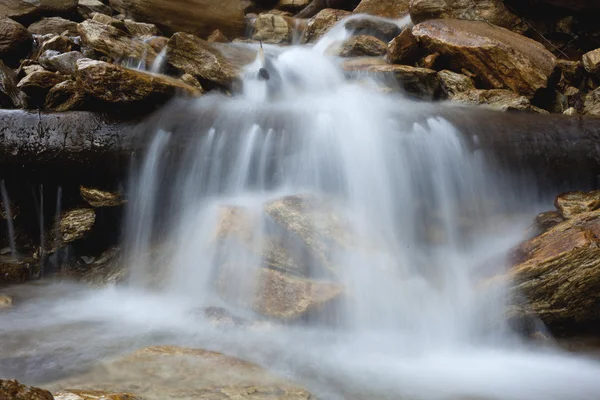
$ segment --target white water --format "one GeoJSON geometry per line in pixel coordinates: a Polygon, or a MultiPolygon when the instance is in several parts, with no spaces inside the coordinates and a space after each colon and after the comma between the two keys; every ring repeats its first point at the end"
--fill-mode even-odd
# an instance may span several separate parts
{"type": "MultiPolygon", "coordinates": [[[[126,238],[131,274],[129,286],[94,290],[62,284],[35,291],[39,299],[3,316],[0,333],[7,351],[0,363],[0,373],[35,383],[75,372],[97,358],[152,344],[163,343],[210,348],[249,359],[299,381],[320,398],[564,400],[597,399],[600,392],[600,363],[527,344],[507,327],[503,317],[505,289],[481,290],[481,280],[503,269],[503,255],[519,241],[535,210],[527,193],[505,182],[489,162],[468,151],[459,132],[448,122],[434,115],[431,107],[396,96],[385,95],[363,84],[347,82],[336,60],[323,55],[325,38],[314,49],[295,47],[279,51],[271,67],[272,80],[265,82],[254,79],[261,62],[249,66],[243,95],[235,97],[207,96],[181,111],[198,118],[179,134],[160,128],[155,134],[132,179],[126,238]],[[328,198],[359,242],[328,255],[338,269],[336,276],[319,276],[343,284],[348,295],[321,313],[294,324],[263,323],[257,328],[216,329],[197,311],[206,306],[222,306],[247,319],[259,318],[250,308],[253,296],[253,277],[261,260],[237,244],[215,245],[219,206],[242,206],[262,221],[254,227],[252,239],[259,246],[268,232],[262,204],[285,195],[307,194],[328,198]],[[220,264],[237,266],[227,281],[226,300],[214,291],[214,272],[220,264]],[[168,147],[185,139],[184,153],[173,157],[168,147]]],[[[165,123],[176,117],[167,111],[163,116],[165,123]]]]}

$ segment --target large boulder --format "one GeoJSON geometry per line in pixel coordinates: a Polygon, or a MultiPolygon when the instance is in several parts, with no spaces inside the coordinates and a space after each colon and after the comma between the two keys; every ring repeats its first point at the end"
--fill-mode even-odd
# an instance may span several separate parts
{"type": "Polygon", "coordinates": [[[101,1],[99,0],[78,0],[78,11],[79,15],[85,19],[91,18],[94,13],[99,13],[107,15],[112,15],[112,9],[101,1]]]}
{"type": "Polygon", "coordinates": [[[412,33],[412,29],[406,28],[397,36],[388,43],[387,55],[386,56],[387,61],[393,64],[413,64],[418,60],[420,53],[420,48],[418,42],[412,33]]]}
{"type": "Polygon", "coordinates": [[[507,8],[502,0],[412,0],[410,6],[410,15],[412,20],[415,24],[432,19],[457,19],[464,20],[483,21],[509,29],[517,32],[522,33],[527,29],[527,25],[507,8]]]}
{"type": "Polygon", "coordinates": [[[19,20],[33,20],[40,16],[47,16],[68,15],[73,13],[76,9],[78,4],[78,0],[38,0],[34,1],[26,0],[4,0],[0,2],[0,16],[4,16],[19,20]]]}
{"type": "Polygon", "coordinates": [[[18,83],[17,87],[23,91],[28,97],[30,106],[36,106],[44,104],[46,96],[52,87],[66,80],[67,78],[54,72],[44,71],[38,71],[30,74],[25,77],[18,83]]]}
{"type": "Polygon", "coordinates": [[[93,97],[107,102],[128,104],[137,103],[158,104],[163,103],[176,95],[196,96],[200,94],[198,90],[179,80],[166,76],[129,69],[118,65],[87,59],[79,59],[77,63],[77,70],[76,74],[77,82],[84,92],[93,97]]]}
{"type": "Polygon", "coordinates": [[[431,20],[416,25],[413,29],[414,36],[431,52],[440,54],[449,60],[449,67],[457,72],[466,70],[473,74],[477,83],[485,88],[510,89],[521,95],[533,97],[539,89],[546,88],[556,66],[556,58],[539,43],[510,31],[484,22],[456,20],[431,20]]]}
{"type": "Polygon", "coordinates": [[[241,0],[110,0],[109,4],[115,9],[132,19],[139,22],[147,22],[155,24],[166,34],[172,34],[176,32],[185,32],[204,37],[210,35],[215,29],[219,29],[227,36],[233,38],[243,34],[245,26],[244,14],[245,2],[241,0]]]}
{"type": "Polygon", "coordinates": [[[402,31],[396,23],[390,22],[380,19],[375,19],[370,17],[362,18],[355,17],[345,23],[346,30],[351,31],[353,35],[364,35],[373,36],[383,41],[388,42],[401,33],[402,31]]]}
{"type": "Polygon", "coordinates": [[[301,39],[301,43],[312,43],[317,41],[335,25],[341,20],[351,14],[350,12],[342,10],[330,9],[324,9],[312,18],[309,21],[301,39]]]}
{"type": "Polygon", "coordinates": [[[33,45],[33,40],[32,36],[24,26],[8,18],[4,18],[0,17],[0,60],[10,66],[18,65],[19,60],[27,56],[32,51],[33,45]]]}
{"type": "Polygon", "coordinates": [[[182,33],[175,33],[168,42],[167,55],[169,64],[176,68],[197,78],[203,86],[209,86],[230,87],[239,80],[239,76],[240,70],[226,59],[219,51],[206,41],[190,34],[182,33]]]}
{"type": "Polygon", "coordinates": [[[354,13],[364,13],[387,18],[397,19],[407,15],[409,11],[410,0],[362,0],[356,8],[355,7],[354,13]]]}
{"type": "Polygon", "coordinates": [[[87,100],[85,94],[75,80],[68,80],[54,86],[48,93],[44,107],[47,110],[56,112],[60,112],[80,110],[84,110],[87,100]]]}
{"type": "Polygon", "coordinates": [[[458,103],[474,105],[481,105],[493,109],[501,111],[519,111],[536,112],[546,114],[549,112],[536,107],[531,104],[527,97],[516,94],[510,90],[502,89],[492,89],[488,90],[482,89],[473,89],[451,96],[451,100],[458,103]]]}
{"type": "Polygon", "coordinates": [[[361,35],[356,36],[353,36],[344,43],[339,51],[339,55],[342,57],[358,57],[381,56],[387,53],[387,44],[373,36],[361,35]]]}
{"type": "Polygon", "coordinates": [[[24,385],[15,380],[0,380],[0,399],[13,400],[54,400],[54,398],[49,391],[24,385]]]}
{"type": "Polygon", "coordinates": [[[273,44],[289,43],[292,35],[292,28],[290,27],[286,18],[280,15],[270,14],[260,14],[256,20],[254,26],[254,32],[252,38],[266,43],[275,43],[273,44]]]}
{"type": "Polygon", "coordinates": [[[49,34],[60,35],[65,34],[68,36],[75,36],[79,35],[77,28],[78,23],[67,19],[59,17],[47,17],[28,26],[28,31],[33,34],[44,35],[49,34]]]}

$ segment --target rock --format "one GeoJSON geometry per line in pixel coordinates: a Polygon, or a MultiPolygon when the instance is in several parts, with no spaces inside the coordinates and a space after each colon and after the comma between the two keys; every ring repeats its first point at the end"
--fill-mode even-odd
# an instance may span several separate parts
{"type": "Polygon", "coordinates": [[[509,29],[521,34],[527,30],[527,25],[507,8],[502,0],[412,0],[410,6],[410,14],[412,21],[416,24],[427,20],[436,19],[456,19],[463,20],[482,21],[509,29]]]}
{"type": "Polygon", "coordinates": [[[199,81],[193,76],[190,74],[186,73],[181,76],[181,80],[187,84],[197,89],[202,93],[204,93],[204,89],[203,88],[199,81]]]}
{"type": "Polygon", "coordinates": [[[600,48],[595,50],[588,52],[584,54],[582,59],[584,68],[589,74],[593,75],[597,75],[600,71],[600,48]]]}
{"type": "Polygon", "coordinates": [[[85,95],[74,80],[67,80],[56,85],[50,90],[46,98],[46,102],[44,106],[45,109],[57,112],[62,112],[78,110],[82,110],[85,108],[86,100],[85,95]]]}
{"type": "Polygon", "coordinates": [[[220,30],[215,30],[206,40],[210,43],[226,43],[230,42],[229,38],[223,34],[220,30]]]}
{"type": "Polygon", "coordinates": [[[13,400],[54,400],[52,394],[48,391],[41,389],[24,385],[15,380],[0,380],[0,399],[13,400]]]}
{"type": "Polygon", "coordinates": [[[43,35],[50,34],[57,35],[76,36],[78,35],[77,26],[77,22],[61,18],[62,17],[48,17],[29,25],[28,30],[31,34],[43,35]]]}
{"type": "Polygon", "coordinates": [[[40,57],[38,56],[49,50],[56,51],[60,53],[66,53],[71,51],[75,48],[75,43],[68,38],[64,36],[56,36],[44,41],[36,51],[36,59],[40,57]]]}
{"type": "Polygon", "coordinates": [[[76,10],[78,2],[77,0],[38,0],[34,1],[20,0],[9,0],[7,1],[0,2],[0,15],[19,20],[28,20],[30,21],[41,16],[63,16],[71,14],[76,10]]]}
{"type": "MultiPolygon", "coordinates": [[[[24,58],[31,53],[33,46],[33,40],[32,36],[24,26],[8,18],[0,17],[0,60],[9,66],[16,66],[22,58],[24,58]]],[[[0,10],[3,8],[0,4],[0,10]]]]}
{"type": "Polygon", "coordinates": [[[387,53],[387,45],[382,41],[372,36],[360,35],[358,36],[353,36],[343,44],[339,52],[339,56],[344,57],[354,57],[377,56],[381,56],[387,53]]]}
{"type": "Polygon", "coordinates": [[[418,60],[421,51],[418,42],[412,33],[412,29],[406,28],[397,36],[388,43],[388,48],[386,58],[387,61],[393,64],[412,64],[418,60]]]}
{"type": "Polygon", "coordinates": [[[244,9],[247,5],[241,0],[109,0],[110,6],[135,21],[155,24],[160,30],[168,35],[178,32],[183,32],[202,37],[206,37],[216,29],[220,30],[229,37],[237,37],[242,35],[245,28],[244,9]]]}
{"type": "Polygon", "coordinates": [[[356,18],[356,17],[345,23],[345,28],[350,31],[355,35],[366,35],[373,36],[387,43],[402,32],[401,31],[397,24],[378,19],[366,18],[356,18]]]}
{"type": "Polygon", "coordinates": [[[308,6],[311,0],[279,0],[276,6],[277,10],[278,9],[295,13],[303,9],[308,6]]]}
{"type": "Polygon", "coordinates": [[[59,53],[55,51],[49,50],[41,55],[38,60],[41,65],[48,70],[58,72],[65,75],[74,75],[77,68],[77,61],[85,57],[79,51],[72,51],[64,53],[59,53]]]}
{"type": "Polygon", "coordinates": [[[219,307],[206,307],[203,311],[205,318],[209,320],[214,324],[218,326],[244,326],[247,321],[242,318],[237,317],[227,310],[223,308],[219,307]]]}
{"type": "Polygon", "coordinates": [[[461,93],[466,92],[471,90],[475,90],[475,85],[472,79],[464,75],[460,74],[447,70],[442,70],[437,73],[438,77],[440,81],[440,85],[442,89],[448,98],[451,98],[461,93]]]}
{"type": "Polygon", "coordinates": [[[39,71],[26,76],[16,86],[25,93],[32,103],[28,106],[43,105],[46,97],[51,88],[61,82],[65,81],[67,78],[59,74],[47,71],[39,71]]]}
{"type": "Polygon", "coordinates": [[[553,330],[583,329],[595,326],[600,322],[600,254],[599,238],[600,228],[600,212],[595,211],[576,215],[570,219],[555,226],[545,233],[522,244],[517,253],[517,264],[511,269],[508,278],[513,282],[511,290],[514,294],[523,294],[528,300],[527,308],[517,303],[512,311],[520,316],[537,315],[553,330]]]}
{"type": "Polygon", "coordinates": [[[12,297],[7,295],[1,294],[0,295],[0,309],[4,308],[8,308],[12,307],[13,301],[12,297]]]}
{"type": "Polygon", "coordinates": [[[62,390],[54,395],[54,400],[143,400],[142,398],[129,393],[123,393],[109,392],[97,390],[62,390]]]}
{"type": "Polygon", "coordinates": [[[145,65],[152,65],[157,55],[153,48],[149,45],[138,39],[132,38],[126,33],[114,27],[92,20],[87,20],[78,25],[78,30],[81,36],[82,42],[93,49],[114,59],[118,59],[133,58],[139,60],[143,60],[145,65]]]}
{"type": "Polygon", "coordinates": [[[96,212],[90,208],[81,208],[77,209],[71,210],[62,213],[60,217],[59,224],[57,230],[60,235],[59,242],[60,240],[60,247],[79,239],[83,238],[94,226],[96,218],[96,212]]]}
{"type": "Polygon", "coordinates": [[[105,14],[99,13],[93,13],[91,20],[107,25],[109,25],[120,30],[124,32],[129,32],[126,25],[124,21],[105,14]]]}
{"type": "Polygon", "coordinates": [[[535,218],[533,226],[535,233],[535,237],[547,231],[565,220],[558,212],[554,211],[549,211],[547,212],[543,212],[537,215],[535,218]]]}
{"type": "Polygon", "coordinates": [[[392,19],[398,19],[408,15],[410,0],[362,0],[359,5],[355,8],[354,13],[364,13],[392,19]]]}
{"type": "Polygon", "coordinates": [[[79,263],[62,267],[58,272],[59,276],[63,277],[97,287],[119,284],[125,280],[128,272],[120,249],[116,247],[112,247],[105,251],[98,257],[82,257],[79,263]]]}
{"type": "Polygon", "coordinates": [[[80,193],[82,197],[87,203],[93,207],[110,207],[119,206],[125,204],[126,202],[121,195],[122,194],[107,192],[92,188],[87,188],[83,186],[80,186],[80,193]]]}
{"type": "Polygon", "coordinates": [[[437,52],[450,61],[451,69],[455,71],[468,70],[476,76],[476,81],[486,88],[512,89],[515,93],[529,97],[533,97],[538,90],[548,86],[548,81],[556,66],[556,58],[539,43],[502,28],[490,25],[484,22],[474,21],[448,20],[432,20],[421,23],[413,28],[413,35],[431,52],[437,52]]]}
{"type": "Polygon", "coordinates": [[[422,59],[419,65],[420,67],[430,69],[435,69],[436,64],[441,54],[437,53],[433,53],[428,55],[422,59]]]}
{"type": "Polygon", "coordinates": [[[600,206],[600,191],[583,192],[578,191],[561,194],[555,198],[554,204],[561,216],[565,219],[570,219],[579,214],[597,210],[600,206]]]}
{"type": "Polygon", "coordinates": [[[328,31],[341,20],[351,14],[350,12],[341,10],[328,9],[324,9],[312,18],[309,21],[301,39],[301,43],[313,43],[317,41],[328,31]]]}
{"type": "Polygon", "coordinates": [[[14,259],[0,256],[0,284],[19,284],[27,281],[36,275],[39,270],[39,261],[36,265],[33,260],[25,259],[14,259]]]}
{"type": "Polygon", "coordinates": [[[557,65],[561,72],[561,84],[564,86],[579,86],[583,78],[584,73],[583,72],[584,70],[582,62],[576,61],[572,61],[559,59],[557,61],[557,65]]]}
{"type": "Polygon", "coordinates": [[[598,88],[593,91],[587,94],[583,99],[583,113],[589,115],[600,116],[600,88],[598,88]]]}
{"type": "Polygon", "coordinates": [[[265,316],[285,320],[297,319],[308,312],[319,308],[340,296],[344,290],[340,285],[326,282],[322,282],[296,277],[269,269],[261,269],[258,276],[255,305],[255,311],[265,316]]]}
{"type": "Polygon", "coordinates": [[[123,103],[127,104],[136,103],[160,104],[179,94],[190,96],[196,96],[200,95],[199,91],[179,80],[167,76],[129,69],[118,65],[87,59],[79,59],[77,63],[77,69],[76,76],[77,82],[84,92],[93,97],[111,103],[123,103]]]}
{"type": "Polygon", "coordinates": [[[157,36],[161,35],[159,29],[153,24],[136,22],[130,19],[125,19],[124,23],[127,30],[132,36],[140,38],[148,38],[157,36]]]}
{"type": "Polygon", "coordinates": [[[78,0],[78,6],[77,8],[79,15],[85,19],[91,18],[94,13],[99,13],[104,14],[109,16],[113,14],[112,9],[101,1],[99,0],[78,0]]]}
{"type": "Polygon", "coordinates": [[[83,385],[91,389],[133,393],[145,399],[204,399],[305,400],[314,399],[313,395],[291,382],[285,380],[252,363],[216,352],[200,349],[194,349],[171,346],[155,346],[142,349],[128,355],[93,368],[79,376],[67,379],[58,383],[58,387],[77,387],[83,385]],[[176,380],[172,378],[174,373],[180,378],[176,380]],[[123,380],[122,376],[127,376],[128,380],[123,380]]]}
{"type": "Polygon", "coordinates": [[[0,106],[6,108],[10,108],[14,107],[21,108],[25,107],[26,103],[24,95],[17,87],[17,79],[16,74],[1,61],[0,62],[0,106]]]}
{"type": "Polygon", "coordinates": [[[323,10],[326,9],[331,9],[347,11],[351,11],[357,5],[358,1],[356,0],[312,0],[309,5],[300,11],[295,17],[304,19],[313,17],[323,10]]]}
{"type": "Polygon", "coordinates": [[[169,64],[197,78],[203,86],[211,86],[230,87],[239,80],[239,75],[240,71],[226,59],[224,58],[222,54],[207,42],[195,36],[184,33],[177,33],[171,37],[168,43],[168,48],[167,55],[169,64]]]}
{"type": "Polygon", "coordinates": [[[452,101],[465,104],[480,105],[484,105],[492,109],[503,111],[522,111],[543,113],[547,114],[548,112],[531,105],[530,101],[525,96],[521,96],[509,90],[499,89],[483,90],[485,89],[475,89],[453,95],[450,98],[452,101]]]}
{"type": "Polygon", "coordinates": [[[291,40],[291,36],[292,30],[284,16],[271,14],[260,14],[256,20],[254,27],[254,31],[252,39],[274,44],[289,43],[291,40]]]}
{"type": "Polygon", "coordinates": [[[159,36],[147,40],[146,43],[147,43],[154,49],[157,54],[161,52],[168,44],[169,38],[159,36]]]}

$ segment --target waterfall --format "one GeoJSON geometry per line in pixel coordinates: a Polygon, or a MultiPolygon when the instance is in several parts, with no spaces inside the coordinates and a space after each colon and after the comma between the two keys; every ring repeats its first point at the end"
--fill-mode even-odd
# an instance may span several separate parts
{"type": "Polygon", "coordinates": [[[2,197],[2,200],[4,207],[5,218],[7,222],[8,231],[9,235],[9,244],[11,252],[11,256],[16,259],[17,255],[16,245],[14,228],[13,217],[10,204],[10,200],[6,188],[4,180],[0,180],[0,193],[2,197]]]}

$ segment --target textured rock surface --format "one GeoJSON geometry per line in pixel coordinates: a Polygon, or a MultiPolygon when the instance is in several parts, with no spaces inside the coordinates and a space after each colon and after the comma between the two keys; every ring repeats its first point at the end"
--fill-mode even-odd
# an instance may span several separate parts
{"type": "Polygon", "coordinates": [[[570,219],[579,214],[597,210],[600,206],[600,191],[583,192],[579,191],[564,193],[556,197],[554,204],[561,216],[566,219],[570,219]]]}
{"type": "Polygon", "coordinates": [[[420,51],[418,42],[412,33],[412,29],[406,28],[397,36],[388,43],[388,48],[386,57],[387,61],[393,64],[411,64],[417,61],[419,57],[420,51]]]}
{"type": "Polygon", "coordinates": [[[108,6],[99,0],[78,0],[78,12],[82,17],[86,19],[91,18],[94,13],[99,13],[107,15],[112,15],[112,9],[108,6]]]}
{"type": "Polygon", "coordinates": [[[29,387],[20,383],[15,380],[0,380],[0,399],[13,400],[53,400],[53,396],[49,391],[33,387],[29,387]]]}
{"type": "MultiPolygon", "coordinates": [[[[0,257],[0,284],[16,284],[25,282],[36,276],[39,269],[39,260],[37,263],[32,260],[15,260],[8,258],[4,258],[0,257]]],[[[0,395],[2,392],[0,389],[0,395]]]]}
{"type": "Polygon", "coordinates": [[[600,49],[596,49],[587,53],[583,55],[583,65],[586,71],[591,74],[598,74],[600,71],[600,49]]]}
{"type": "Polygon", "coordinates": [[[48,93],[46,99],[45,108],[52,111],[58,112],[62,112],[78,110],[83,110],[86,103],[86,97],[84,92],[75,81],[68,80],[54,86],[48,93]]]}
{"type": "Polygon", "coordinates": [[[258,40],[267,43],[272,43],[276,44],[285,43],[289,43],[291,39],[291,28],[288,24],[287,20],[281,15],[269,14],[262,14],[258,16],[254,25],[254,33],[252,37],[254,40],[258,40]]]}
{"type": "Polygon", "coordinates": [[[80,193],[82,197],[87,203],[93,207],[112,207],[121,205],[125,203],[125,201],[121,195],[117,193],[108,192],[92,188],[87,188],[83,186],[80,186],[80,193]]]}
{"type": "Polygon", "coordinates": [[[539,43],[502,28],[496,27],[483,22],[454,20],[432,20],[421,23],[413,28],[413,33],[422,44],[432,52],[436,52],[449,59],[452,69],[458,72],[465,69],[475,75],[475,80],[481,83],[485,88],[510,89],[517,93],[531,98],[539,89],[547,87],[549,78],[552,74],[556,66],[556,58],[539,43]]]}
{"type": "Polygon", "coordinates": [[[23,91],[33,103],[30,105],[43,105],[46,97],[50,89],[59,83],[65,81],[67,78],[56,73],[45,71],[37,71],[39,72],[34,72],[24,78],[18,83],[17,87],[23,91]]]}
{"type": "Polygon", "coordinates": [[[61,246],[82,238],[93,228],[96,218],[96,214],[94,210],[89,208],[81,208],[67,211],[62,214],[59,222],[58,231],[60,234],[60,238],[61,246]]]}
{"type": "Polygon", "coordinates": [[[17,82],[15,73],[0,60],[0,105],[7,108],[17,107],[19,108],[25,106],[25,101],[23,93],[17,88],[17,82]]]}
{"type": "Polygon", "coordinates": [[[345,42],[344,42],[338,54],[342,57],[356,57],[379,56],[386,54],[387,50],[387,45],[383,41],[371,36],[360,35],[352,37],[345,42]]]}
{"type": "Polygon", "coordinates": [[[387,43],[402,32],[396,23],[389,22],[381,19],[365,18],[356,18],[356,17],[344,23],[346,30],[351,31],[355,35],[364,35],[373,36],[387,43]]]}
{"type": "Polygon", "coordinates": [[[410,0],[362,0],[356,8],[355,7],[354,13],[364,13],[394,19],[400,18],[408,14],[409,8],[410,0]]]}
{"type": "Polygon", "coordinates": [[[440,83],[442,89],[448,98],[452,98],[457,95],[475,89],[474,83],[472,79],[464,75],[460,74],[447,70],[443,70],[438,72],[438,76],[440,83]]]}
{"type": "Polygon", "coordinates": [[[143,400],[142,398],[129,393],[125,393],[109,392],[97,390],[64,390],[54,395],[54,400],[143,400]]]}
{"type": "Polygon", "coordinates": [[[348,11],[329,9],[324,9],[312,18],[309,21],[301,39],[301,43],[314,43],[342,19],[352,14],[348,11]]]}
{"type": "Polygon", "coordinates": [[[52,50],[48,50],[41,55],[38,61],[44,68],[50,71],[55,71],[65,75],[74,75],[77,69],[77,61],[85,57],[79,51],[72,51],[64,53],[60,53],[52,50]]]}
{"type": "Polygon", "coordinates": [[[78,4],[78,0],[39,0],[35,1],[23,0],[4,0],[0,2],[0,15],[6,16],[20,20],[29,20],[41,16],[61,16],[72,13],[76,10],[78,4]]]}
{"type": "Polygon", "coordinates": [[[465,104],[480,105],[484,105],[490,108],[502,111],[518,110],[519,111],[531,111],[543,113],[547,113],[547,111],[532,106],[529,100],[525,96],[521,96],[509,90],[501,89],[493,89],[489,90],[479,89],[474,89],[455,94],[450,96],[452,101],[465,104]]]}
{"type": "Polygon", "coordinates": [[[22,25],[8,18],[3,18],[0,12],[0,60],[10,66],[17,65],[19,60],[25,57],[31,52],[33,45],[33,40],[29,31],[22,25]]]}
{"type": "Polygon", "coordinates": [[[78,36],[77,26],[77,22],[66,19],[59,17],[47,17],[28,26],[28,31],[33,34],[37,34],[41,35],[52,34],[58,35],[65,34],[69,36],[78,36]]]}

